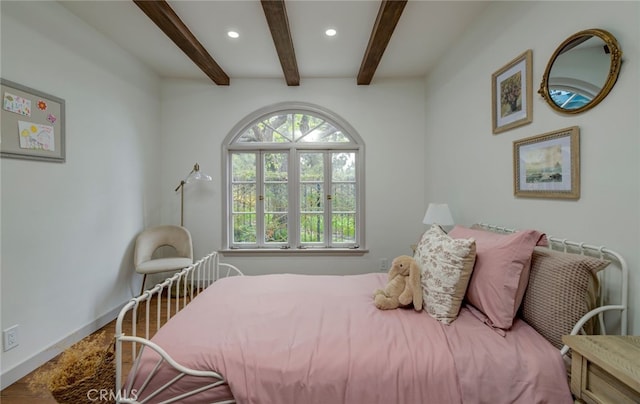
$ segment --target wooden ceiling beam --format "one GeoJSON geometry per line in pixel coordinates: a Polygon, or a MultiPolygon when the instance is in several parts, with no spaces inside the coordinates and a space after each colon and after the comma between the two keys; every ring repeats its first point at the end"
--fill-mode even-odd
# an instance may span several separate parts
{"type": "Polygon", "coordinates": [[[284,0],[261,0],[261,2],[265,15],[276,49],[285,78],[286,82],[288,86],[299,86],[300,82],[300,78],[294,49],[284,0]]]}
{"type": "Polygon", "coordinates": [[[132,0],[201,70],[218,85],[229,85],[230,81],[229,77],[215,61],[165,0],[150,1],[148,0],[132,0]]]}
{"type": "Polygon", "coordinates": [[[360,68],[357,78],[357,85],[366,85],[370,84],[381,59],[408,0],[382,0],[379,10],[360,68]]]}

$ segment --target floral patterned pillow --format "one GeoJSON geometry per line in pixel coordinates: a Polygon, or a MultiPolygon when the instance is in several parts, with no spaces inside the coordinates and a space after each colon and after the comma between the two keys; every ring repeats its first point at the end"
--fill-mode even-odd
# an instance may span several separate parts
{"type": "Polygon", "coordinates": [[[474,266],[476,254],[475,239],[452,239],[438,225],[434,225],[423,234],[416,248],[414,258],[421,268],[422,273],[421,280],[423,292],[423,297],[425,310],[433,317],[444,324],[449,324],[457,318],[474,266]]]}

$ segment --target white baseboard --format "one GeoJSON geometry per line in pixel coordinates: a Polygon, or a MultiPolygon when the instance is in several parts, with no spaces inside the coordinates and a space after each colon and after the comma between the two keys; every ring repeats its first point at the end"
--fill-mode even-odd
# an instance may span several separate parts
{"type": "Polygon", "coordinates": [[[96,331],[115,319],[123,306],[119,306],[108,312],[97,319],[74,332],[40,352],[35,354],[21,363],[2,373],[0,379],[0,389],[4,389],[19,380],[58,355],[66,348],[79,341],[96,331]]]}

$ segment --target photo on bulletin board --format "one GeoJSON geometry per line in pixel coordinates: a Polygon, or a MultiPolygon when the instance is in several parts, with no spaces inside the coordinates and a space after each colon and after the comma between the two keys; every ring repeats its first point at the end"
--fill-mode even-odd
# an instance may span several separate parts
{"type": "Polygon", "coordinates": [[[65,100],[4,79],[0,79],[2,102],[1,117],[0,156],[4,158],[14,158],[55,162],[65,162],[65,100]]]}

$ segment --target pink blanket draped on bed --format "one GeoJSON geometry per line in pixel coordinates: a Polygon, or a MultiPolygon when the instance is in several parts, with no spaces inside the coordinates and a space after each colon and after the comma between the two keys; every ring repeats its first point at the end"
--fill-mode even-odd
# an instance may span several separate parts
{"type": "MultiPolygon", "coordinates": [[[[523,321],[518,320],[504,338],[480,321],[464,307],[458,319],[447,327],[425,313],[407,309],[380,311],[372,303],[372,291],[385,285],[387,274],[369,274],[346,276],[314,276],[281,274],[222,279],[211,286],[165,325],[152,339],[181,364],[194,369],[218,371],[228,380],[229,386],[209,392],[206,400],[223,397],[232,393],[238,403],[280,404],[397,403],[572,403],[562,357],[557,350],[523,321]]],[[[169,390],[173,395],[194,386],[197,380],[186,378],[169,390]]],[[[141,367],[142,372],[150,370],[155,363],[155,354],[146,351],[141,367]]],[[[148,387],[159,386],[176,373],[167,368],[148,387]]],[[[190,402],[205,402],[205,397],[200,396],[190,402]]],[[[138,376],[134,390],[142,379],[138,376]]]]}

